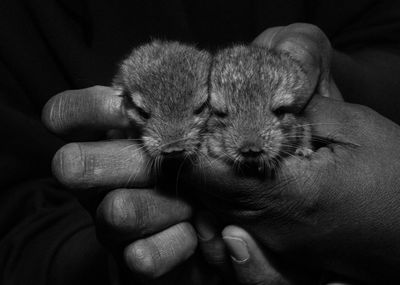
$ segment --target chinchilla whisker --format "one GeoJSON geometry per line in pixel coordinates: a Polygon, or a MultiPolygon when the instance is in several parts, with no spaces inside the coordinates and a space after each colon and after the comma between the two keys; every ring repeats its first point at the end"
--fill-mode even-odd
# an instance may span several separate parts
{"type": "Polygon", "coordinates": [[[124,147],[120,149],[119,150],[116,154],[121,154],[123,152],[132,148],[135,148],[134,152],[132,153],[134,153],[143,149],[144,148],[146,147],[144,146],[137,147],[139,146],[135,144],[131,144],[133,145],[129,145],[124,147]]]}

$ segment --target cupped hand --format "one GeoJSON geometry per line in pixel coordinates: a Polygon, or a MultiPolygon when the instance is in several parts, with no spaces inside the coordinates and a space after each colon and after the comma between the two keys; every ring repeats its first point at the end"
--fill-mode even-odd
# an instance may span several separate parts
{"type": "MultiPolygon", "coordinates": [[[[74,193],[91,213],[94,218],[99,239],[108,247],[125,266],[138,275],[157,277],[167,272],[190,257],[196,248],[197,238],[195,231],[188,221],[192,214],[192,207],[178,198],[165,196],[154,189],[154,182],[149,169],[148,160],[136,142],[131,140],[107,140],[94,142],[76,142],[67,144],[58,151],[53,160],[53,172],[57,179],[74,193]]],[[[84,139],[97,138],[99,133],[118,128],[125,128],[129,125],[125,119],[122,101],[117,91],[107,87],[96,86],[88,89],[65,91],[50,99],[43,111],[43,121],[48,128],[58,134],[79,139],[84,129],[84,139]]]]}
{"type": "MultiPolygon", "coordinates": [[[[53,172],[57,179],[74,193],[94,218],[98,238],[110,251],[120,265],[134,277],[157,278],[156,284],[183,284],[219,282],[220,275],[234,283],[237,279],[232,277],[233,270],[242,284],[254,284],[253,280],[264,281],[268,284],[296,284],[283,281],[287,278],[276,271],[248,234],[240,230],[238,235],[243,235],[250,248],[248,261],[231,264],[225,244],[217,248],[214,247],[215,242],[200,240],[203,250],[212,246],[216,249],[205,254],[208,260],[216,260],[223,256],[220,266],[209,267],[200,255],[194,255],[199,240],[191,222],[193,210],[189,204],[178,197],[168,196],[155,189],[155,183],[148,166],[149,162],[134,140],[109,140],[93,142],[76,142],[67,144],[58,151],[53,160],[53,172]]],[[[60,135],[74,138],[95,139],[103,132],[117,128],[122,129],[128,127],[124,118],[122,102],[116,91],[107,87],[96,86],[88,89],[66,91],[55,96],[46,105],[43,112],[43,121],[49,129],[60,135]]],[[[114,277],[126,281],[127,277],[117,273],[114,277]]],[[[235,256],[235,248],[231,248],[230,254],[235,256]]]]}
{"type": "Polygon", "coordinates": [[[305,110],[304,115],[313,128],[313,133],[321,141],[326,141],[309,158],[299,157],[289,157],[284,159],[276,176],[263,179],[240,176],[228,165],[217,160],[209,161],[205,159],[199,166],[191,177],[192,183],[198,181],[198,186],[194,191],[198,198],[203,200],[205,205],[219,217],[225,217],[225,222],[239,224],[253,234],[260,244],[284,256],[302,261],[308,258],[316,266],[358,278],[394,278],[397,274],[397,261],[400,256],[399,238],[400,230],[400,197],[398,189],[400,182],[400,155],[397,144],[400,140],[400,127],[369,108],[323,97],[315,96],[305,110]]]}
{"type": "MultiPolygon", "coordinates": [[[[103,243],[114,252],[117,258],[136,275],[143,275],[151,277],[158,277],[168,272],[191,256],[198,242],[195,232],[189,221],[193,211],[190,205],[176,197],[168,197],[154,190],[154,180],[148,171],[148,161],[134,141],[120,140],[68,144],[58,151],[53,162],[53,170],[56,177],[65,185],[72,190],[92,214],[96,221],[98,234],[103,243]]],[[[49,129],[57,134],[78,140],[96,140],[109,129],[121,129],[129,127],[119,92],[107,87],[96,86],[91,88],[63,92],[50,99],[43,111],[43,120],[49,129]]],[[[263,280],[265,284],[276,284],[270,281],[270,275],[259,269],[268,267],[267,272],[272,272],[277,284],[293,284],[281,281],[289,279],[277,271],[269,260],[251,241],[252,246],[250,252],[256,254],[255,258],[238,266],[233,266],[239,279],[245,284],[253,284],[253,279],[245,279],[250,269],[255,280],[263,280]]],[[[209,260],[218,260],[218,256],[227,256],[226,247],[234,255],[233,249],[226,245],[206,254],[209,260]]],[[[291,52],[290,48],[294,42],[297,44],[303,40],[293,42],[293,33],[286,34],[289,44],[285,44],[285,36],[275,37],[280,46],[291,52]]],[[[304,46],[299,48],[307,51],[293,56],[301,62],[308,62],[310,53],[308,49],[310,45],[304,46]]],[[[289,30],[280,28],[272,28],[269,35],[284,34],[289,30]]],[[[224,268],[232,266],[230,260],[224,259],[224,268]]],[[[256,41],[261,42],[269,38],[262,35],[256,41]]],[[[326,93],[326,88],[319,87],[321,95],[326,93]]],[[[334,88],[330,87],[330,94],[338,94],[334,88]]],[[[325,60],[322,70],[327,70],[325,60]]],[[[207,248],[201,240],[201,248],[207,248]]],[[[319,79],[321,71],[314,76],[319,79]]],[[[302,37],[305,42],[308,37],[302,37]]],[[[246,238],[252,238],[247,233],[246,238]]]]}
{"type": "Polygon", "coordinates": [[[316,80],[316,93],[304,112],[305,119],[311,124],[318,148],[309,158],[293,157],[285,159],[275,177],[263,179],[239,176],[227,165],[217,160],[204,159],[195,170],[190,182],[199,185],[192,191],[217,216],[225,218],[225,223],[239,224],[250,232],[260,245],[289,260],[336,272],[366,282],[389,282],[396,277],[397,260],[400,256],[398,238],[400,229],[398,221],[400,216],[398,206],[400,202],[397,188],[400,183],[400,158],[397,147],[400,136],[400,127],[367,107],[341,102],[342,97],[329,72],[331,48],[326,36],[317,27],[307,24],[295,24],[285,27],[277,27],[267,30],[256,39],[254,44],[288,52],[301,63],[310,76],[316,80]]]}

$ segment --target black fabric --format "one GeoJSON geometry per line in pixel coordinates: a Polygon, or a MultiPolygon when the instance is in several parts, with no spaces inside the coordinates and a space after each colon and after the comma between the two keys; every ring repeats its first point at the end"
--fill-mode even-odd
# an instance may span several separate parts
{"type": "Polygon", "coordinates": [[[93,85],[108,85],[116,70],[118,61],[135,46],[155,38],[178,40],[195,43],[201,47],[213,49],[235,42],[249,42],[266,28],[298,22],[306,22],[316,24],[328,35],[336,49],[343,52],[345,56],[339,56],[333,67],[334,75],[345,98],[349,101],[366,104],[399,123],[400,115],[397,111],[400,106],[399,86],[400,60],[400,1],[390,0],[345,1],[289,0],[259,0],[235,2],[228,0],[166,1],[36,0],[2,0],[0,4],[0,131],[1,135],[0,164],[0,284],[87,284],[107,282],[105,253],[95,240],[91,219],[72,196],[51,179],[50,164],[52,156],[65,142],[46,131],[40,121],[41,108],[50,97],[63,90],[83,88],[93,85]],[[76,251],[69,260],[56,260],[62,248],[72,243],[76,251]],[[85,249],[77,250],[82,243],[85,249]]]}

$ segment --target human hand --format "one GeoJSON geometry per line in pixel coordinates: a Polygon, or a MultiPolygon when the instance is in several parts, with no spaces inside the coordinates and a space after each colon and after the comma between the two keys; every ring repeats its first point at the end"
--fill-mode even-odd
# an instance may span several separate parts
{"type": "Polygon", "coordinates": [[[301,64],[314,86],[316,93],[322,96],[338,99],[343,99],[336,86],[331,74],[331,61],[333,50],[329,40],[322,30],[315,25],[303,23],[295,23],[290,25],[275,27],[267,29],[258,36],[252,43],[255,45],[287,52],[301,64]]]}
{"type": "MultiPolygon", "coordinates": [[[[151,178],[143,170],[146,162],[139,151],[132,156],[137,147],[126,141],[116,141],[100,143],[82,143],[66,146],[58,152],[54,160],[54,170],[59,179],[68,187],[81,189],[74,191],[96,218],[94,213],[98,211],[97,219],[101,229],[99,235],[108,237],[103,239],[115,249],[121,242],[126,243],[124,236],[118,233],[123,225],[108,225],[106,219],[117,221],[124,219],[123,212],[133,212],[126,204],[120,205],[120,213],[104,214],[107,203],[111,204],[119,199],[123,200],[128,198],[121,198],[125,193],[128,197],[131,191],[110,192],[103,201],[106,192],[110,189],[121,187],[152,187],[151,178]],[[115,242],[113,236],[118,236],[121,241],[115,242]],[[125,157],[132,157],[128,162],[125,157]],[[76,162],[74,158],[80,158],[76,162]]],[[[50,129],[62,135],[68,135],[77,138],[91,139],[96,138],[106,130],[117,128],[126,128],[129,124],[124,116],[120,98],[112,89],[101,87],[95,87],[60,94],[52,99],[47,105],[43,113],[43,120],[50,129]]],[[[161,275],[182,261],[182,258],[168,257],[161,257],[167,266],[146,265],[141,268],[132,268],[134,272],[152,276],[161,275]]],[[[148,188],[132,195],[134,201],[140,200],[142,195],[146,196],[144,200],[157,193],[148,188]]],[[[161,205],[161,209],[171,207],[170,201],[159,201],[155,198],[155,205],[161,205]]],[[[147,235],[154,233],[167,225],[148,225],[151,229],[147,235]]],[[[137,225],[131,225],[131,229],[123,229],[131,240],[136,235],[128,232],[134,230],[137,225]]],[[[133,205],[138,207],[134,213],[148,215],[141,205],[133,205]]],[[[239,276],[245,274],[246,270],[242,271],[237,266],[236,271],[239,276]]],[[[183,220],[187,219],[191,216],[187,214],[179,217],[183,220]]],[[[179,248],[178,252],[185,252],[187,248],[179,248]]],[[[162,221],[168,223],[168,218],[162,221]]],[[[183,254],[187,259],[188,254],[183,254]]],[[[189,234],[185,228],[185,234],[189,234]]],[[[146,229],[143,233],[146,237],[146,229]]],[[[143,221],[151,223],[154,221],[143,221]]]]}
{"type": "MultiPolygon", "coordinates": [[[[336,99],[343,99],[333,80],[330,73],[330,64],[332,49],[329,40],[320,29],[315,26],[307,24],[293,24],[285,27],[276,27],[268,29],[261,34],[254,40],[253,44],[277,50],[283,50],[290,54],[295,59],[300,62],[309,77],[314,84],[315,94],[336,99]]],[[[287,278],[290,276],[297,275],[297,280],[301,274],[297,274],[302,270],[292,271],[285,272],[284,276],[287,278]]],[[[329,279],[325,279],[328,275],[324,271],[323,279],[321,284],[330,283],[329,279]]],[[[213,209],[218,209],[219,203],[212,205],[213,209]]],[[[209,197],[205,197],[205,203],[209,203],[209,197]]],[[[223,244],[221,236],[218,243],[223,244]]],[[[267,263],[260,260],[259,265],[267,263]]],[[[230,222],[235,222],[235,219],[228,220],[230,222]]],[[[314,278],[319,274],[314,272],[314,278]]],[[[261,278],[265,275],[257,274],[261,278]]],[[[214,236],[219,236],[216,232],[214,236]]],[[[204,250],[203,251],[208,252],[211,250],[204,250]]],[[[304,277],[306,272],[302,272],[304,277]]],[[[207,167],[207,161],[204,165],[207,167]]],[[[311,283],[310,279],[308,282],[307,284],[311,283]]]]}
{"type": "MultiPolygon", "coordinates": [[[[192,279],[202,284],[199,280],[209,283],[210,279],[216,281],[221,274],[231,275],[234,270],[242,284],[253,284],[254,280],[268,281],[268,284],[293,284],[273,267],[248,235],[244,239],[250,247],[248,262],[238,262],[232,270],[231,260],[227,258],[227,250],[235,257],[235,247],[228,250],[225,245],[215,248],[215,241],[221,245],[221,239],[214,239],[213,242],[203,240],[199,242],[205,250],[214,247],[214,251],[208,251],[207,256],[209,260],[220,260],[217,269],[222,271],[210,270],[198,256],[184,263],[194,252],[198,242],[196,233],[189,221],[193,211],[191,206],[179,198],[167,196],[154,189],[155,185],[147,166],[148,161],[134,141],[124,140],[108,140],[110,141],[69,143],[58,151],[53,160],[53,171],[59,181],[73,191],[94,218],[99,239],[112,253],[117,261],[135,276],[144,276],[152,278],[163,277],[156,280],[157,284],[172,282],[176,283],[191,284],[192,279]],[[172,269],[183,263],[176,271],[172,269]]],[[[121,99],[116,91],[110,88],[97,86],[88,89],[68,91],[58,94],[49,101],[43,111],[43,121],[50,130],[61,135],[68,136],[72,135],[77,139],[84,129],[84,139],[97,138],[99,134],[113,128],[128,128],[128,123],[124,117],[121,99]]],[[[243,231],[238,232],[243,236],[243,231]]],[[[230,233],[229,228],[225,232],[230,233]]]]}
{"type": "MultiPolygon", "coordinates": [[[[261,181],[249,178],[237,177],[230,168],[221,162],[214,161],[210,167],[207,160],[203,162],[203,167],[195,170],[199,183],[205,179],[206,183],[194,192],[219,216],[225,216],[227,223],[239,223],[256,236],[260,244],[291,259],[301,252],[301,260],[303,264],[306,257],[318,267],[325,268],[360,279],[375,276],[380,282],[383,275],[394,274],[394,259],[388,258],[387,250],[383,245],[391,244],[390,249],[396,249],[397,241],[390,238],[396,235],[397,228],[379,224],[378,221],[387,220],[394,224],[397,217],[397,207],[386,208],[397,198],[395,192],[398,174],[391,165],[399,164],[396,147],[399,131],[398,126],[365,107],[320,98],[317,94],[305,111],[305,117],[313,127],[315,135],[320,139],[330,143],[317,150],[309,159],[293,158],[284,161],[280,172],[275,180],[261,181]],[[372,228],[388,231],[387,240],[380,240],[372,228]],[[375,246],[380,250],[363,252],[362,245],[375,246]],[[356,236],[358,227],[362,229],[363,237],[356,236]],[[380,141],[380,136],[386,137],[385,146],[380,141]],[[386,168],[390,170],[388,176],[381,170],[386,168]],[[378,253],[380,262],[372,257],[378,253]],[[370,211],[362,214],[361,209],[370,211]],[[381,198],[379,191],[384,193],[381,198]]],[[[311,55],[319,50],[316,38],[324,38],[315,26],[294,24],[284,28],[273,28],[260,35],[256,40],[256,44],[267,44],[269,48],[284,49],[291,53],[295,51],[294,57],[310,69],[317,67],[322,62],[311,55]],[[292,33],[297,30],[301,33],[292,33]]],[[[342,97],[331,78],[327,97],[338,99],[342,97]]],[[[317,69],[316,73],[320,73],[322,68],[317,69]]],[[[314,78],[324,78],[320,75],[314,78]]]]}
{"type": "Polygon", "coordinates": [[[264,180],[248,177],[240,177],[227,165],[217,160],[209,164],[206,159],[190,178],[192,183],[199,183],[194,192],[217,217],[225,217],[225,222],[238,224],[250,232],[261,245],[290,260],[297,260],[303,263],[306,259],[315,266],[367,281],[389,279],[397,276],[397,259],[400,255],[400,249],[398,245],[399,229],[398,220],[400,216],[398,186],[400,182],[400,155],[398,151],[398,142],[400,138],[400,127],[368,108],[318,96],[315,96],[304,111],[304,116],[313,127],[314,136],[329,142],[324,146],[318,149],[308,158],[290,157],[282,161],[280,170],[275,179],[269,177],[264,180]]]}
{"type": "MultiPolygon", "coordinates": [[[[191,216],[192,208],[182,200],[165,196],[154,190],[154,183],[147,166],[148,161],[133,140],[110,140],[106,141],[72,143],[66,145],[58,151],[53,160],[53,172],[61,183],[71,189],[91,213],[95,221],[98,235],[103,244],[113,252],[118,260],[137,274],[158,277],[185,260],[191,256],[197,244],[197,238],[192,226],[187,222],[191,216]]],[[[110,88],[98,86],[86,89],[62,92],[48,102],[43,111],[43,121],[49,129],[58,134],[66,136],[73,134],[76,139],[76,131],[86,130],[85,139],[97,138],[99,133],[112,129],[128,127],[121,100],[116,91],[110,88]]]]}
{"type": "Polygon", "coordinates": [[[285,50],[302,63],[309,75],[314,75],[318,92],[303,114],[312,126],[315,134],[320,139],[330,143],[317,150],[309,159],[293,158],[284,161],[279,174],[275,180],[259,181],[249,178],[238,178],[229,167],[215,160],[210,167],[207,161],[203,161],[203,167],[195,171],[199,182],[206,181],[195,194],[219,216],[225,216],[227,224],[241,220],[242,225],[255,235],[260,243],[290,259],[301,253],[302,264],[307,255],[316,266],[328,269],[360,279],[378,278],[392,278],[395,271],[395,258],[391,258],[388,249],[397,251],[397,227],[395,222],[398,214],[396,207],[397,199],[396,190],[398,171],[392,166],[400,164],[400,158],[397,154],[396,143],[399,137],[399,127],[366,107],[322,99],[319,95],[340,100],[341,95],[329,73],[329,42],[317,27],[306,24],[294,24],[287,27],[278,27],[267,30],[255,39],[255,44],[285,50]],[[381,239],[374,228],[387,232],[386,238],[381,239]],[[376,247],[368,251],[363,250],[363,246],[376,247]],[[358,228],[363,236],[358,236],[358,228]],[[389,225],[380,221],[389,221],[389,225]]]}

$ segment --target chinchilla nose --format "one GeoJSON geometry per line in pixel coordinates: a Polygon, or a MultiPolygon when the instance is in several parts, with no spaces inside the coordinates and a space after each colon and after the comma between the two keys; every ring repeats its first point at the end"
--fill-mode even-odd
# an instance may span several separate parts
{"type": "Polygon", "coordinates": [[[255,158],[259,156],[263,153],[263,151],[261,147],[254,144],[246,144],[241,147],[240,148],[239,150],[242,156],[250,158],[255,158]]]}
{"type": "Polygon", "coordinates": [[[172,144],[174,145],[168,145],[164,147],[161,151],[161,152],[164,156],[173,157],[179,157],[183,155],[185,151],[186,150],[182,147],[177,145],[172,144]]]}

